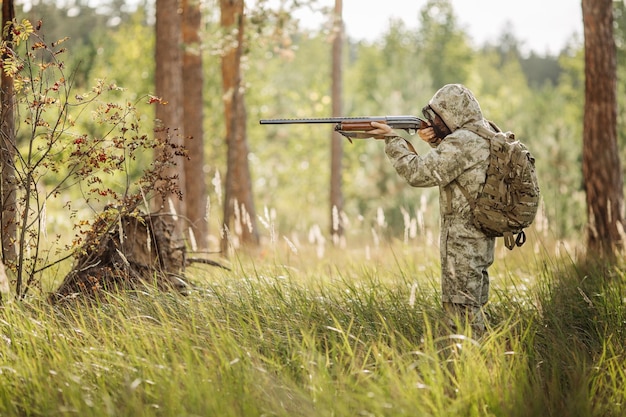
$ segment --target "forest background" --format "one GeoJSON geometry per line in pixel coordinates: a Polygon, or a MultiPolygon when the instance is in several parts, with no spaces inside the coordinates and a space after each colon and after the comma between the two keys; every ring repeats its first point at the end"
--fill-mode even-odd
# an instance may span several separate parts
{"type": "MultiPolygon", "coordinates": [[[[587,220],[581,165],[584,94],[584,50],[582,39],[575,37],[556,55],[522,51],[522,42],[505,29],[498,40],[474,47],[465,31],[459,24],[449,1],[429,1],[419,13],[419,26],[413,30],[398,20],[392,21],[378,40],[368,42],[345,39],[344,58],[343,115],[416,114],[441,85],[458,82],[468,85],[479,99],[485,115],[506,130],[513,130],[535,153],[544,202],[533,230],[541,237],[541,245],[556,241],[549,252],[580,240],[587,220]]],[[[317,30],[299,28],[286,11],[269,15],[252,8],[246,12],[250,20],[242,63],[247,116],[247,136],[253,193],[263,242],[297,244],[302,241],[323,242],[332,221],[326,201],[330,182],[330,127],[310,126],[266,127],[258,124],[259,118],[324,117],[331,115],[331,44],[334,30],[329,9],[329,24],[317,30]]],[[[154,94],[155,58],[154,4],[144,1],[132,6],[118,1],[89,4],[44,1],[26,4],[18,14],[34,22],[42,20],[42,32],[48,40],[67,38],[64,66],[72,71],[74,91],[88,89],[98,78],[125,89],[119,96],[121,102],[135,100],[144,130],[153,130],[154,108],[143,98],[154,94]]],[[[384,155],[382,143],[371,140],[344,146],[342,180],[345,203],[341,215],[347,241],[362,243],[364,235],[378,242],[380,237],[419,241],[425,245],[435,245],[438,224],[437,189],[414,190],[398,178],[384,155]]],[[[222,179],[226,177],[227,154],[220,59],[230,40],[219,25],[219,5],[211,1],[202,3],[201,49],[203,60],[203,88],[204,173],[211,188],[207,202],[211,246],[218,248],[222,223],[222,179]]],[[[626,18],[616,2],[615,34],[618,56],[618,81],[624,71],[626,18]]],[[[73,219],[48,214],[47,233],[65,237],[73,219]]],[[[108,203],[105,199],[82,206],[74,204],[73,209],[87,216],[100,212],[108,203]]],[[[99,128],[93,121],[77,118],[75,130],[96,133],[99,128]]],[[[81,199],[80,190],[66,193],[56,204],[60,207],[81,199]]],[[[618,82],[619,122],[623,119],[625,82],[618,82]]],[[[624,158],[625,127],[618,122],[620,157],[624,158]]],[[[140,176],[141,166],[131,173],[130,182],[140,176]]],[[[47,175],[44,182],[55,183],[54,175],[47,175]]],[[[412,140],[419,150],[426,151],[425,146],[412,140]]],[[[47,213],[55,213],[53,204],[48,205],[47,213]]]]}

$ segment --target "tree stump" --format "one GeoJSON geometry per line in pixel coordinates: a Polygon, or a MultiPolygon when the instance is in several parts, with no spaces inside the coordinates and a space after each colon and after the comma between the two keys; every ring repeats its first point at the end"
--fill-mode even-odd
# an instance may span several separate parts
{"type": "Polygon", "coordinates": [[[108,225],[102,218],[100,228],[102,232],[92,234],[77,257],[73,267],[57,290],[52,296],[52,300],[59,300],[78,295],[87,295],[96,296],[100,293],[123,290],[133,290],[141,287],[150,286],[165,290],[174,290],[184,293],[187,287],[183,277],[186,260],[186,252],[182,236],[177,235],[176,221],[172,215],[155,213],[143,215],[122,215],[108,225]]]}

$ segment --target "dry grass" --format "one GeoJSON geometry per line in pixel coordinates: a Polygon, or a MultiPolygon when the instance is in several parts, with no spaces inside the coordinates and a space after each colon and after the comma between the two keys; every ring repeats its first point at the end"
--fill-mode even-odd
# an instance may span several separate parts
{"type": "Polygon", "coordinates": [[[422,416],[478,415],[483,416],[620,416],[625,398],[623,268],[578,270],[573,262],[538,252],[528,259],[531,248],[540,247],[533,236],[528,246],[497,261],[493,268],[494,283],[489,311],[492,329],[478,341],[469,334],[452,335],[442,327],[438,295],[438,262],[436,246],[414,245],[398,241],[354,249],[326,247],[323,257],[314,243],[297,246],[282,239],[263,253],[237,254],[232,260],[233,270],[197,269],[187,271],[194,275],[195,290],[187,297],[157,292],[112,295],[97,303],[52,307],[35,299],[5,305],[0,312],[1,415],[179,416],[322,416],[422,416]]]}

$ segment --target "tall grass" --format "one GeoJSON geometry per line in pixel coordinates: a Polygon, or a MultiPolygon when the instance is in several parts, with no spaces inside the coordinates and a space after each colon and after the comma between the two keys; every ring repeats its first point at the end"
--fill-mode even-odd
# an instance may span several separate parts
{"type": "Polygon", "coordinates": [[[410,251],[400,244],[370,262],[346,251],[329,253],[322,259],[300,253],[284,264],[278,251],[264,260],[257,256],[237,260],[233,270],[197,270],[194,290],[187,296],[149,291],[111,295],[92,303],[78,301],[53,307],[38,299],[5,305],[0,312],[0,416],[78,415],[83,416],[547,416],[626,416],[625,349],[624,268],[578,267],[571,261],[543,257],[532,262],[494,265],[494,284],[489,309],[491,330],[479,339],[470,333],[452,334],[442,326],[436,253],[410,251]]]}

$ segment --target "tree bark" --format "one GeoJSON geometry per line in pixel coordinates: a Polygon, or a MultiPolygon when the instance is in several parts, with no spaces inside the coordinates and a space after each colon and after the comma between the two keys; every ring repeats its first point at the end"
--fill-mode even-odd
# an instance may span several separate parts
{"type": "MultiPolygon", "coordinates": [[[[344,233],[344,229],[341,220],[341,214],[343,210],[342,175],[343,143],[343,137],[338,133],[333,131],[331,138],[331,179],[330,183],[331,227],[331,235],[333,238],[333,242],[337,243],[344,233]]],[[[332,56],[332,116],[337,117],[342,116],[342,55],[343,37],[342,0],[335,0],[333,31],[332,56]]]]}
{"type": "Polygon", "coordinates": [[[204,169],[203,95],[202,53],[200,35],[201,23],[201,13],[199,0],[183,0],[183,16],[182,35],[185,48],[183,55],[183,73],[185,148],[189,151],[188,159],[184,162],[186,215],[190,223],[190,228],[193,233],[198,249],[208,249],[208,226],[206,209],[207,205],[207,195],[206,176],[204,169]]]}
{"type": "MultiPolygon", "coordinates": [[[[2,260],[5,264],[10,266],[14,264],[17,258],[16,244],[17,230],[16,194],[17,188],[14,159],[16,150],[15,123],[15,116],[14,111],[15,99],[13,79],[1,71],[0,102],[1,107],[0,114],[0,216],[2,260]]],[[[14,0],[5,0],[2,4],[2,28],[15,18],[14,0]]],[[[10,45],[12,41],[12,32],[10,30],[4,40],[10,45]]]]}
{"type": "Polygon", "coordinates": [[[591,256],[613,256],[616,250],[623,250],[623,186],[617,142],[616,56],[616,49],[613,36],[613,23],[612,0],[582,0],[585,46],[585,102],[583,144],[583,174],[588,212],[587,249],[591,256]]]}
{"type": "Polygon", "coordinates": [[[253,200],[251,176],[248,159],[249,150],[247,142],[246,119],[246,111],[243,91],[241,69],[241,58],[243,54],[244,26],[244,0],[220,0],[221,15],[220,22],[223,29],[235,31],[235,46],[225,51],[222,57],[222,76],[223,82],[227,153],[227,172],[225,182],[223,228],[224,235],[221,243],[222,253],[227,255],[229,243],[239,242],[248,246],[257,246],[259,242],[259,237],[256,225],[256,215],[253,200]]]}
{"type": "MultiPolygon", "coordinates": [[[[181,17],[180,4],[178,0],[156,0],[156,48],[155,58],[156,62],[155,79],[155,85],[156,95],[162,99],[162,103],[156,107],[155,136],[163,142],[168,136],[171,142],[177,145],[183,145],[184,132],[183,127],[183,93],[182,52],[181,48],[182,42],[181,17]]],[[[168,200],[172,201],[175,214],[182,215],[186,213],[184,201],[171,195],[161,194],[155,203],[157,205],[156,209],[164,209],[166,213],[170,211],[168,200]]],[[[185,193],[184,187],[185,183],[184,171],[181,163],[167,169],[165,173],[168,177],[176,178],[183,194],[185,193]]],[[[164,155],[156,155],[155,158],[160,158],[164,155]]]]}

